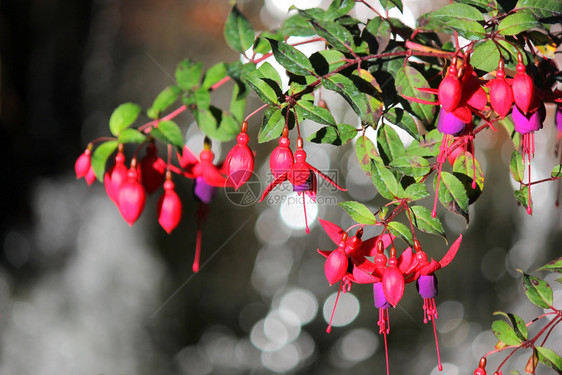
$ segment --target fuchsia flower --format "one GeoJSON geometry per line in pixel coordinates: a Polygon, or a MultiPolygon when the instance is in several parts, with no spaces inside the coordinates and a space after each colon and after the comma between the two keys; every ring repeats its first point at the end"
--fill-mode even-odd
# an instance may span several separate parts
{"type": "Polygon", "coordinates": [[[105,173],[104,178],[104,185],[107,193],[109,197],[114,203],[118,204],[119,192],[121,184],[127,180],[128,171],[124,163],[125,161],[125,157],[123,153],[123,146],[121,143],[118,147],[118,152],[115,158],[115,164],[105,173]]]}
{"type": "Polygon", "coordinates": [[[275,179],[276,178],[283,174],[288,172],[294,164],[294,157],[292,152],[289,147],[290,143],[288,136],[288,128],[284,127],[282,136],[279,140],[279,145],[272,152],[270,156],[270,169],[275,179]]]}
{"type": "Polygon", "coordinates": [[[164,185],[164,192],[159,199],[157,206],[157,210],[158,220],[160,224],[167,233],[169,233],[177,227],[181,219],[182,211],[182,203],[174,189],[175,186],[171,177],[171,172],[168,171],[164,185]]]}
{"type": "Polygon", "coordinates": [[[446,111],[450,112],[457,108],[460,103],[462,96],[462,87],[461,82],[457,76],[456,59],[453,60],[448,70],[448,74],[441,82],[438,88],[438,98],[441,104],[446,111]]]}
{"type": "Polygon", "coordinates": [[[118,195],[118,201],[117,203],[121,214],[127,223],[132,226],[140,216],[145,206],[146,196],[145,189],[139,181],[137,168],[136,167],[136,159],[132,159],[131,166],[129,169],[127,179],[120,185],[118,195]]]}
{"type": "Polygon", "coordinates": [[[142,183],[148,194],[154,193],[160,186],[164,180],[166,168],[166,162],[157,155],[157,149],[154,142],[150,142],[147,147],[147,154],[141,161],[139,166],[142,183]]]}
{"type": "Polygon", "coordinates": [[[91,168],[91,151],[93,145],[89,144],[85,151],[78,157],[75,163],[75,168],[76,178],[79,179],[86,176],[88,172],[91,168]]]}
{"type": "Polygon", "coordinates": [[[489,86],[490,104],[493,110],[497,113],[499,117],[503,119],[510,111],[514,101],[512,88],[505,78],[504,64],[503,59],[500,58],[499,65],[496,74],[496,78],[489,82],[489,86]]]}
{"type": "Polygon", "coordinates": [[[233,185],[236,190],[242,185],[247,182],[249,178],[250,178],[254,168],[254,155],[248,146],[249,137],[246,132],[248,124],[245,120],[242,124],[241,131],[237,137],[237,144],[230,150],[225,159],[224,164],[225,171],[229,181],[233,185]]]}
{"type": "Polygon", "coordinates": [[[522,59],[522,54],[518,52],[518,63],[516,67],[517,72],[512,82],[513,98],[517,107],[526,115],[532,110],[535,94],[535,87],[532,78],[526,73],[526,69],[522,59]]]}
{"type": "MultiPolygon", "coordinates": [[[[267,187],[263,193],[260,202],[264,200],[267,195],[277,186],[287,180],[293,185],[293,190],[300,195],[303,193],[309,196],[315,203],[316,199],[316,178],[315,174],[317,174],[336,188],[342,191],[348,190],[341,187],[326,175],[308,163],[306,161],[306,153],[303,149],[303,141],[301,137],[297,137],[297,149],[294,154],[294,162],[287,171],[283,173],[278,169],[272,170],[272,174],[280,173],[267,187]]],[[[309,233],[309,230],[306,215],[306,207],[303,199],[306,228],[306,233],[309,233]]],[[[288,158],[284,154],[282,164],[287,164],[288,158]]],[[[281,145],[281,140],[279,147],[285,147],[281,145]]]]}

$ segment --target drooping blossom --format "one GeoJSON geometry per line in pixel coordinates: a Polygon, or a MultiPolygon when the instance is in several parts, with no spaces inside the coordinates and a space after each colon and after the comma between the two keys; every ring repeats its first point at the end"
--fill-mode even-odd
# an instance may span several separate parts
{"type": "MultiPolygon", "coordinates": [[[[309,196],[314,203],[316,200],[316,174],[317,174],[333,186],[342,191],[348,190],[341,187],[326,175],[313,166],[306,162],[306,153],[303,149],[303,141],[301,137],[297,137],[297,149],[294,154],[295,161],[292,165],[289,170],[276,177],[267,187],[263,193],[260,202],[264,200],[267,195],[277,186],[287,180],[293,185],[293,191],[297,191],[298,195],[305,194],[309,196]]],[[[308,223],[306,215],[306,206],[304,198],[303,203],[306,227],[306,232],[309,233],[308,223]]]]}
{"type": "Polygon", "coordinates": [[[121,214],[127,223],[132,226],[140,216],[144,208],[146,200],[146,193],[144,188],[140,182],[139,179],[136,163],[136,159],[132,159],[131,166],[128,171],[127,178],[119,187],[117,204],[121,214]]]}
{"type": "Polygon", "coordinates": [[[115,163],[108,169],[104,175],[104,185],[107,193],[110,199],[116,204],[118,204],[118,200],[119,190],[122,183],[126,181],[128,175],[128,171],[125,165],[125,157],[123,153],[123,144],[119,144],[117,153],[115,159],[115,163]]]}
{"type": "Polygon", "coordinates": [[[159,199],[157,206],[157,214],[159,223],[166,232],[169,233],[177,227],[181,219],[182,213],[182,204],[180,199],[175,191],[175,184],[173,183],[170,170],[166,174],[166,180],[164,183],[164,192],[159,199]]]}
{"type": "Polygon", "coordinates": [[[164,180],[166,169],[166,162],[157,155],[157,149],[154,142],[149,142],[146,149],[147,155],[140,161],[139,166],[142,183],[148,194],[154,193],[162,184],[164,180]]]}
{"type": "Polygon", "coordinates": [[[248,124],[245,120],[242,124],[241,131],[237,137],[237,143],[229,152],[226,157],[223,165],[229,181],[234,187],[236,191],[250,178],[254,168],[254,154],[248,146],[249,138],[247,134],[247,128],[248,124]]]}

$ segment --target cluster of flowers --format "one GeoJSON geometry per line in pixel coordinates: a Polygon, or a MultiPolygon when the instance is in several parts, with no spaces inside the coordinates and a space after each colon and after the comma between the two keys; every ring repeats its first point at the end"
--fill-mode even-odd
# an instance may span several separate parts
{"type": "MultiPolygon", "coordinates": [[[[330,285],[340,282],[339,292],[348,292],[353,284],[373,284],[374,304],[379,310],[379,333],[383,335],[386,349],[386,335],[390,332],[389,317],[389,307],[395,308],[405,293],[405,284],[415,282],[418,291],[423,300],[423,319],[425,324],[432,320],[435,335],[439,369],[442,369],[435,330],[435,321],[438,317],[435,298],[438,294],[438,284],[435,272],[448,264],[454,259],[462,240],[462,235],[454,242],[444,257],[439,262],[433,259],[429,260],[427,255],[422,249],[418,240],[414,240],[414,249],[409,247],[403,250],[398,258],[394,242],[395,237],[389,233],[384,233],[366,240],[362,240],[363,232],[363,227],[356,231],[355,235],[350,237],[348,233],[335,224],[324,220],[320,220],[322,227],[338,248],[329,251],[317,250],[320,254],[326,257],[325,268],[325,274],[330,285]],[[385,249],[390,245],[389,258],[385,254],[385,249]],[[373,262],[368,258],[373,257],[373,262]]],[[[331,320],[326,332],[331,332],[331,320]]]]}

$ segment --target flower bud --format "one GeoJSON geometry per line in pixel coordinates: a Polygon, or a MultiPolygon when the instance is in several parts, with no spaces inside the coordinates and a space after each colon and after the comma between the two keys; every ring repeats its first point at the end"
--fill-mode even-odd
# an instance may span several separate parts
{"type": "Polygon", "coordinates": [[[118,196],[118,206],[121,214],[127,223],[131,226],[134,224],[141,214],[144,208],[146,197],[145,188],[138,182],[138,174],[135,163],[132,163],[132,165],[128,172],[127,180],[120,185],[118,196]]]}
{"type": "Polygon", "coordinates": [[[166,162],[158,156],[156,146],[152,142],[147,145],[147,155],[140,161],[140,171],[142,183],[148,194],[152,194],[159,188],[163,181],[166,169],[166,162]]]}
{"type": "Polygon", "coordinates": [[[533,102],[535,91],[533,80],[531,78],[526,72],[525,66],[522,61],[522,56],[519,52],[518,57],[518,63],[516,67],[517,72],[512,82],[513,97],[516,105],[521,111],[523,114],[527,115],[531,106],[533,102]]]}
{"type": "Polygon", "coordinates": [[[342,249],[338,248],[330,253],[325,263],[325,274],[328,281],[331,286],[342,279],[347,272],[348,264],[348,259],[346,254],[342,249]]]}
{"type": "Polygon", "coordinates": [[[533,353],[528,360],[528,361],[525,368],[525,372],[529,374],[534,374],[539,361],[537,354],[534,351],[533,353]]]}
{"type": "Polygon", "coordinates": [[[508,114],[513,104],[513,92],[511,86],[507,82],[505,78],[505,73],[503,67],[503,60],[501,60],[496,74],[496,78],[490,81],[490,103],[492,108],[498,115],[502,119],[508,114]]]}
{"type": "Polygon", "coordinates": [[[77,159],[75,163],[75,166],[76,178],[79,179],[86,176],[91,166],[91,149],[87,148],[77,159]]]}
{"type": "Polygon", "coordinates": [[[276,178],[286,173],[290,170],[294,163],[294,159],[292,151],[289,147],[290,143],[288,136],[288,129],[284,128],[283,132],[283,136],[279,140],[279,145],[272,152],[270,156],[270,168],[274,178],[276,178]]]}
{"type": "Polygon", "coordinates": [[[444,109],[448,112],[452,112],[459,104],[461,100],[462,96],[462,86],[460,81],[457,76],[456,61],[454,59],[448,71],[448,75],[442,80],[438,88],[438,97],[439,101],[444,109]]]}
{"type": "Polygon", "coordinates": [[[124,163],[125,161],[125,157],[122,151],[123,147],[124,146],[120,145],[118,152],[115,158],[115,164],[105,173],[104,178],[104,185],[107,193],[109,197],[114,203],[118,204],[120,186],[127,180],[128,173],[127,168],[124,163]]]}
{"type": "Polygon", "coordinates": [[[174,185],[170,176],[164,184],[164,193],[160,198],[157,205],[157,210],[158,220],[160,224],[167,233],[170,233],[179,223],[182,213],[182,203],[174,189],[174,185]]]}
{"type": "Polygon", "coordinates": [[[251,175],[254,168],[254,154],[247,145],[249,138],[245,132],[240,132],[237,137],[237,144],[230,150],[225,159],[225,169],[229,182],[233,184],[236,190],[242,185],[247,182],[251,175]]]}

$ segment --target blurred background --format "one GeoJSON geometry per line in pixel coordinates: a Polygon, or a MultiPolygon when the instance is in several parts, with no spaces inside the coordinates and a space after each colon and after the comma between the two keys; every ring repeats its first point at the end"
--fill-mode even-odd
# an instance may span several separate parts
{"type": "MultiPolygon", "coordinates": [[[[217,62],[240,59],[222,40],[223,25],[232,4],[225,0],[0,0],[0,125],[2,172],[0,210],[0,374],[55,374],[346,374],[385,374],[384,343],[378,333],[378,311],[373,307],[371,287],[359,285],[340,297],[331,334],[325,333],[338,286],[329,287],[324,275],[324,259],[315,250],[335,248],[315,219],[319,216],[346,228],[353,223],[334,200],[360,200],[376,210],[381,201],[357,164],[352,145],[339,147],[308,145],[309,162],[322,170],[333,171],[350,192],[333,194],[325,185],[319,192],[320,206],[308,205],[312,233],[305,235],[302,209],[281,192],[276,202],[232,205],[233,197],[220,191],[213,203],[203,234],[202,268],[198,274],[191,273],[196,234],[195,204],[189,181],[175,181],[184,203],[182,224],[168,236],[157,223],[155,206],[160,192],[149,198],[141,219],[130,229],[97,181],[89,188],[83,180],[75,181],[74,163],[91,139],[109,135],[107,124],[114,107],[130,100],[148,109],[157,93],[172,82],[176,64],[185,57],[204,62],[205,69],[217,62]]],[[[441,210],[450,244],[461,231],[464,239],[455,261],[440,272],[437,328],[445,374],[471,374],[481,356],[497,343],[490,329],[495,310],[511,311],[529,320],[542,313],[524,298],[517,268],[530,272],[561,254],[561,211],[553,205],[559,191],[556,182],[533,186],[534,216],[515,204],[508,165],[513,146],[502,130],[478,135],[476,155],[486,173],[486,190],[471,210],[471,225],[441,210]]],[[[437,374],[436,357],[432,326],[423,324],[422,303],[412,284],[407,286],[404,299],[390,314],[389,352],[391,373],[437,374]]],[[[328,6],[328,1],[248,0],[237,3],[258,31],[279,26],[293,2],[301,7],[328,6]]],[[[545,128],[536,135],[537,152],[533,161],[534,179],[546,178],[557,161],[554,155],[553,107],[549,107],[545,128]]],[[[405,1],[404,22],[413,26],[414,18],[446,2],[405,1]]],[[[195,152],[202,148],[202,136],[188,114],[176,118],[195,152]]],[[[347,105],[327,92],[324,97],[339,122],[357,123],[347,105]]],[[[268,170],[267,157],[274,144],[258,145],[254,138],[249,145],[258,152],[256,173],[263,178],[268,170]]],[[[442,239],[421,235],[427,254],[439,260],[449,247],[442,239]]],[[[523,370],[530,353],[512,357],[508,367],[523,370]]],[[[213,99],[220,106],[229,100],[230,89],[214,92],[213,99]]],[[[549,339],[551,349],[562,348],[560,328],[549,339]]],[[[213,146],[220,160],[233,143],[213,146]]],[[[247,114],[261,105],[255,96],[249,96],[247,114]]],[[[253,117],[249,134],[256,135],[261,116],[253,117]]],[[[558,283],[552,282],[559,309],[562,293],[558,283]]],[[[367,8],[357,5],[357,17],[368,18],[367,8]]],[[[366,237],[376,234],[378,229],[368,228],[366,237]]]]}

